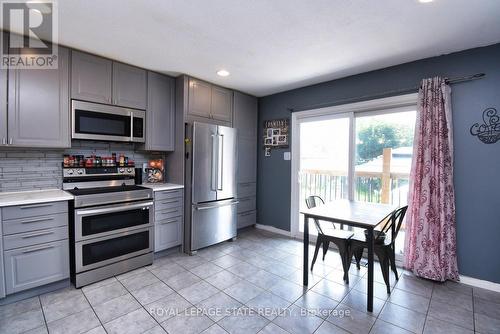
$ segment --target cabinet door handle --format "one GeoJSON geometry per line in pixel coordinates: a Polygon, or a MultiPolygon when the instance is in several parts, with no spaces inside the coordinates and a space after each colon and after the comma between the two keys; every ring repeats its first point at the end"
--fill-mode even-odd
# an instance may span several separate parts
{"type": "Polygon", "coordinates": [[[46,218],[42,218],[27,220],[20,222],[23,224],[35,223],[39,222],[48,221],[54,220],[54,218],[52,217],[48,217],[46,218]]]}
{"type": "Polygon", "coordinates": [[[158,212],[163,215],[163,214],[167,214],[172,213],[178,211],[178,209],[176,209],[167,211],[158,212]]]}
{"type": "Polygon", "coordinates": [[[46,204],[37,204],[21,206],[20,209],[28,209],[35,208],[48,207],[52,206],[52,204],[48,204],[44,203],[46,204]]]}
{"type": "Polygon", "coordinates": [[[179,200],[170,200],[172,201],[166,201],[160,203],[163,205],[173,203],[179,202],[179,200]]]}
{"type": "Polygon", "coordinates": [[[242,217],[245,216],[253,215],[255,213],[253,212],[254,211],[240,214],[242,217]]]}
{"type": "Polygon", "coordinates": [[[47,249],[54,248],[54,245],[47,245],[49,246],[45,246],[36,248],[29,249],[22,252],[23,254],[28,253],[30,253],[43,250],[47,249]]]}
{"type": "Polygon", "coordinates": [[[22,239],[26,239],[36,237],[48,235],[54,234],[54,231],[51,231],[49,232],[35,233],[30,235],[26,235],[22,237],[22,239]]]}
{"type": "Polygon", "coordinates": [[[175,222],[178,220],[176,219],[172,219],[174,220],[169,220],[160,222],[159,225],[161,225],[175,222]]]}

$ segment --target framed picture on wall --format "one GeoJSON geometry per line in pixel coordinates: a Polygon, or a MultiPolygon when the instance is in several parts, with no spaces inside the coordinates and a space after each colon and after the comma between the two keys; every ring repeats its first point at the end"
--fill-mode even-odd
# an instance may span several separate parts
{"type": "Polygon", "coordinates": [[[289,148],[288,132],[289,133],[289,119],[277,119],[273,120],[264,121],[264,139],[264,149],[269,148],[289,148]]]}

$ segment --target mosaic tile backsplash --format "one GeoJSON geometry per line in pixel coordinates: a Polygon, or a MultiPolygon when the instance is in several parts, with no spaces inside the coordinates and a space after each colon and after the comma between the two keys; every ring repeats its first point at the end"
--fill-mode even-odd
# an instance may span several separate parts
{"type": "Polygon", "coordinates": [[[152,158],[166,158],[161,154],[156,154],[140,151],[135,149],[135,144],[127,143],[119,143],[73,140],[71,149],[40,149],[0,148],[0,192],[46,189],[51,188],[62,188],[62,163],[64,154],[81,154],[87,156],[94,154],[97,156],[110,156],[113,151],[118,155],[122,153],[135,161],[136,166],[142,166],[143,163],[152,158]]]}

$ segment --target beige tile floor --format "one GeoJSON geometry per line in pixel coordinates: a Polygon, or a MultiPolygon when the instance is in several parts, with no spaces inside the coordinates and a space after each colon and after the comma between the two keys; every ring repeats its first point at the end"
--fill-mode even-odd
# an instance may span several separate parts
{"type": "Polygon", "coordinates": [[[403,271],[398,282],[393,279],[391,295],[387,295],[379,269],[376,264],[374,313],[366,313],[366,269],[356,270],[353,265],[350,272],[350,285],[343,284],[340,260],[337,253],[330,251],[324,262],[319,259],[310,278],[310,287],[304,288],[301,284],[302,274],[302,242],[254,229],[241,232],[237,241],[224,243],[201,251],[195,256],[175,254],[159,259],[152,265],[78,289],[70,288],[0,307],[0,333],[148,333],[279,333],[382,333],[500,333],[500,294],[455,283],[439,284],[416,278],[403,271]]]}

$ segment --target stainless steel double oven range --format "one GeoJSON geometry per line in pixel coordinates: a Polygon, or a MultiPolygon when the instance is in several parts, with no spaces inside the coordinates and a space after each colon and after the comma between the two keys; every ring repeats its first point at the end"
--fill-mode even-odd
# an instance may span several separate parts
{"type": "Polygon", "coordinates": [[[73,194],[74,198],[70,205],[70,259],[71,279],[76,288],[152,263],[153,259],[154,239],[153,216],[153,193],[151,189],[135,185],[134,177],[136,169],[128,167],[98,167],[96,168],[63,168],[63,189],[73,194]]]}

